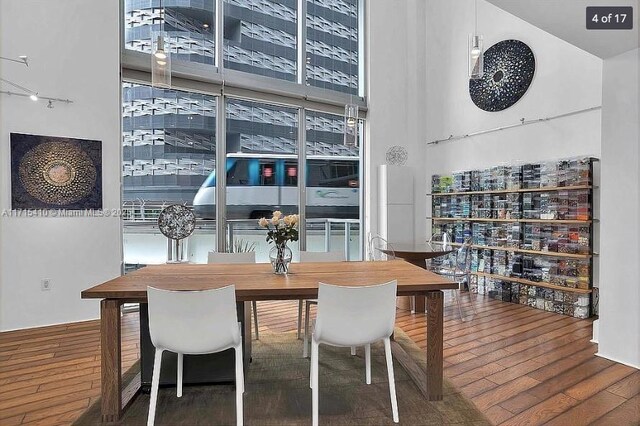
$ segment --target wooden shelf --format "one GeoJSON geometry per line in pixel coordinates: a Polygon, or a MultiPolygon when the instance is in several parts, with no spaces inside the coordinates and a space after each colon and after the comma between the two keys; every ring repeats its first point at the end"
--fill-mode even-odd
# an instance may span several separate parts
{"type": "Polygon", "coordinates": [[[507,277],[499,275],[489,274],[484,273],[480,272],[471,272],[472,275],[480,276],[504,281],[513,282],[528,285],[547,288],[562,291],[575,293],[582,294],[588,294],[592,293],[592,289],[585,289],[565,287],[552,284],[545,282],[537,282],[515,277],[507,277]]]}
{"type": "MultiPolygon", "coordinates": [[[[580,254],[566,253],[523,249],[508,247],[487,246],[477,245],[470,245],[474,249],[482,249],[495,250],[508,251],[517,253],[521,253],[537,255],[542,255],[546,256],[567,258],[582,259],[589,259],[593,254],[580,254]]],[[[450,245],[458,247],[463,245],[460,243],[451,243],[450,245]]]]}
{"type": "Polygon", "coordinates": [[[592,220],[571,220],[549,219],[504,219],[482,218],[453,218],[427,217],[426,219],[437,221],[461,222],[505,222],[528,223],[536,223],[559,224],[575,224],[588,225],[592,223],[592,220]]]}
{"type": "Polygon", "coordinates": [[[497,194],[523,193],[530,192],[550,192],[559,191],[588,190],[593,189],[593,185],[578,185],[574,186],[555,187],[533,188],[524,188],[509,190],[480,191],[457,192],[441,193],[428,193],[427,196],[445,196],[474,195],[497,194]]]}

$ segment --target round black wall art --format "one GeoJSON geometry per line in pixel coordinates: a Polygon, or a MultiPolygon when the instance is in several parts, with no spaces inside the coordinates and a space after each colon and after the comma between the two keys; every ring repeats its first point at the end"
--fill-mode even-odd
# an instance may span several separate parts
{"type": "Polygon", "coordinates": [[[518,40],[503,40],[488,48],[484,54],[484,75],[482,79],[469,79],[469,92],[472,100],[480,109],[491,112],[501,111],[515,104],[525,93],[532,82],[535,71],[535,59],[532,51],[528,45],[518,40]]]}

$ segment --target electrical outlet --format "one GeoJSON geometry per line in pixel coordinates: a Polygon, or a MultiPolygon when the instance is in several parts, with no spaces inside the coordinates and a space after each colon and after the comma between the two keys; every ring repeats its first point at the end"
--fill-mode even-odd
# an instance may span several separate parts
{"type": "Polygon", "coordinates": [[[43,291],[47,291],[51,290],[52,286],[52,280],[48,278],[45,278],[41,280],[41,290],[43,291]]]}

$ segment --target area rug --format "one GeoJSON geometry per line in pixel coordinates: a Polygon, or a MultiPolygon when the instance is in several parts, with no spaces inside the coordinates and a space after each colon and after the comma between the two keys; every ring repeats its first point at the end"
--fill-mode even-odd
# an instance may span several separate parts
{"type": "MultiPolygon", "coordinates": [[[[302,342],[296,339],[295,333],[261,333],[259,341],[253,341],[253,361],[245,375],[244,420],[246,425],[306,425],[311,423],[311,391],[309,387],[309,360],[302,358],[302,342]]],[[[319,378],[320,424],[333,425],[393,425],[383,344],[372,345],[372,385],[365,385],[364,348],[358,348],[357,356],[351,356],[348,348],[337,348],[321,345],[319,356],[319,378]]],[[[175,388],[161,388],[159,392],[155,425],[235,425],[235,391],[232,385],[211,385],[206,386],[185,386],[182,399],[176,397],[175,388]]],[[[400,365],[394,361],[394,366],[400,423],[404,425],[490,425],[485,417],[445,379],[443,401],[429,402],[423,396],[400,365]]],[[[132,403],[118,424],[127,425],[145,425],[147,419],[149,395],[140,393],[132,403]]],[[[397,328],[394,339],[424,368],[426,364],[424,351],[417,347],[405,333],[397,328]]],[[[100,425],[100,401],[98,400],[73,424],[78,425],[100,425]]]]}

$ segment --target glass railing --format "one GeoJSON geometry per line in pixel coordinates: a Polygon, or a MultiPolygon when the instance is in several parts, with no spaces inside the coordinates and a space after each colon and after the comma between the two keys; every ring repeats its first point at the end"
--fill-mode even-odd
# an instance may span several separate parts
{"type": "MultiPolygon", "coordinates": [[[[123,210],[123,219],[124,231],[123,238],[125,266],[132,270],[141,265],[166,263],[167,259],[168,239],[158,230],[157,217],[163,206],[125,206],[123,210]]],[[[344,251],[346,260],[362,260],[362,254],[360,233],[361,227],[359,219],[344,219],[323,218],[319,219],[306,219],[307,251],[344,251]]],[[[256,252],[256,262],[268,262],[272,244],[266,242],[266,230],[258,226],[257,220],[251,219],[227,220],[226,233],[230,248],[242,251],[251,250],[256,252]]],[[[198,219],[194,233],[186,240],[187,259],[193,263],[207,263],[207,253],[216,249],[216,220],[198,219]]],[[[294,242],[289,245],[293,252],[295,262],[299,257],[299,242],[294,242]]]]}

